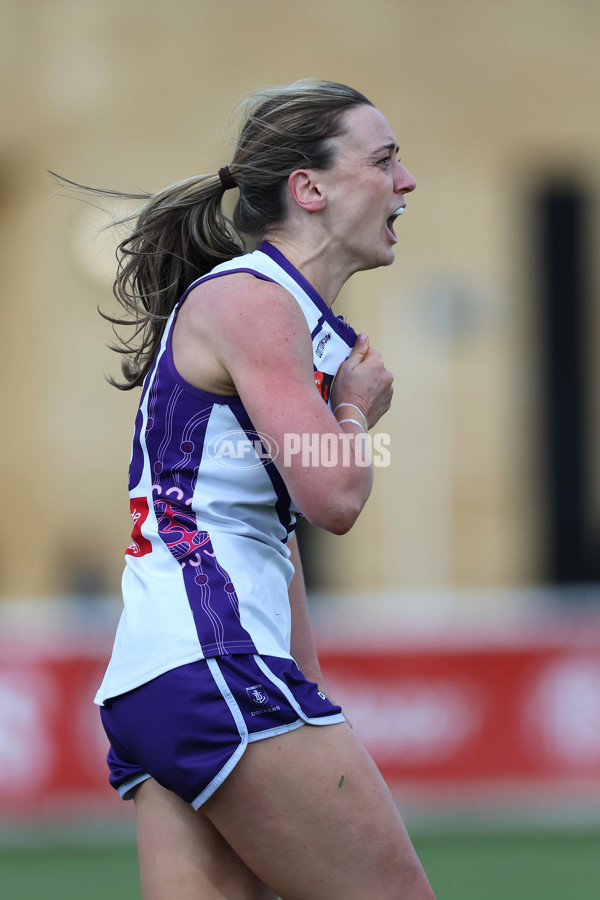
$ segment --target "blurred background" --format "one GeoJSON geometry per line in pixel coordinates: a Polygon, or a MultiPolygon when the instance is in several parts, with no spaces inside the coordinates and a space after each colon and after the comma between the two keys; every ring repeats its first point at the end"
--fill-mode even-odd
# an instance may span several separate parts
{"type": "Polygon", "coordinates": [[[419,183],[399,224],[395,266],[354,276],[334,308],[371,337],[395,375],[395,404],[377,428],[389,436],[390,466],[377,468],[374,494],[355,528],[343,538],[301,529],[313,620],[329,683],[388,779],[440,898],[591,898],[600,895],[600,362],[599,254],[600,120],[598,113],[600,6],[595,0],[306,0],[301,4],[270,0],[144,0],[0,0],[0,254],[4,340],[0,356],[2,515],[0,519],[0,892],[7,897],[49,897],[138,896],[131,804],[120,803],[105,784],[105,742],[91,700],[104,668],[120,609],[119,582],[130,531],[126,480],[137,395],[118,393],[103,377],[119,368],[108,325],[96,310],[113,311],[114,234],[99,231],[122,208],[104,202],[95,208],[58,187],[46,170],[98,188],[152,191],[188,175],[214,171],[230,160],[236,103],[257,88],[313,76],[351,83],[383,110],[400,142],[400,157],[419,183]]]}

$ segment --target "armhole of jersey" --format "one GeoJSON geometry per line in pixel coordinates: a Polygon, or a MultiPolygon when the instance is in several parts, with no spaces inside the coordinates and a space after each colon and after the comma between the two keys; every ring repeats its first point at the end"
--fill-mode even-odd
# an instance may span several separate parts
{"type": "Polygon", "coordinates": [[[238,394],[232,395],[220,395],[202,390],[189,383],[179,372],[174,361],[172,345],[173,332],[179,311],[184,301],[193,289],[206,281],[232,274],[250,274],[266,282],[277,283],[274,279],[269,277],[258,271],[248,268],[237,268],[218,272],[210,273],[198,279],[189,286],[180,299],[175,309],[170,325],[165,348],[166,362],[171,375],[176,382],[187,392],[204,399],[209,399],[214,402],[226,405],[239,405],[241,401],[238,394]]]}
{"type": "Polygon", "coordinates": [[[228,269],[218,272],[212,272],[197,279],[189,285],[181,297],[177,304],[176,310],[178,311],[184,301],[192,290],[204,282],[229,275],[236,274],[250,274],[261,280],[267,281],[273,283],[277,283],[274,279],[256,270],[245,267],[228,269]]]}

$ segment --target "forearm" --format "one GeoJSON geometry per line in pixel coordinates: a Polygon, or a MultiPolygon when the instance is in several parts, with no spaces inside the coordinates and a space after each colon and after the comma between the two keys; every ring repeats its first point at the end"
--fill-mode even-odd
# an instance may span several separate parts
{"type": "MultiPolygon", "coordinates": [[[[309,617],[305,586],[299,550],[296,535],[290,541],[291,560],[294,565],[295,572],[289,590],[289,596],[291,611],[291,654],[306,678],[318,684],[320,689],[326,694],[332,703],[336,702],[330,693],[325,683],[318,658],[309,617]]],[[[346,722],[352,729],[352,724],[346,715],[346,722]]]]}

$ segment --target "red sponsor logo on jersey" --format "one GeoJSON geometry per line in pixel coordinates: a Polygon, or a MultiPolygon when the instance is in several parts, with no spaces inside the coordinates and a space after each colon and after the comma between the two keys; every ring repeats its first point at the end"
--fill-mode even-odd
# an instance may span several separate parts
{"type": "Polygon", "coordinates": [[[125,555],[132,555],[139,557],[146,555],[152,551],[152,546],[150,541],[142,535],[141,530],[142,526],[146,520],[149,512],[148,502],[146,497],[138,497],[136,498],[130,498],[130,511],[133,521],[133,527],[130,544],[125,551],[125,555]]]}
{"type": "Polygon", "coordinates": [[[316,370],[314,373],[314,378],[317,389],[326,403],[328,402],[331,385],[333,381],[333,375],[316,370]]]}

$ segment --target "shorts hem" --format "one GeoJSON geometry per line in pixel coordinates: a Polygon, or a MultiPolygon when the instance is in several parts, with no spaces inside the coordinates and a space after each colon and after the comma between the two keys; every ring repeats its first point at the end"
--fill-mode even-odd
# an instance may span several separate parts
{"type": "Polygon", "coordinates": [[[347,722],[342,713],[331,716],[311,719],[304,717],[292,723],[275,727],[264,731],[248,734],[246,738],[239,746],[234,754],[206,788],[191,803],[192,807],[197,811],[223,783],[233,770],[243,755],[248,744],[291,732],[305,725],[327,726],[347,722]]]}
{"type": "Polygon", "coordinates": [[[117,786],[117,790],[123,800],[128,801],[133,799],[132,791],[137,786],[152,777],[148,772],[131,777],[120,785],[117,786]]]}
{"type": "MultiPolygon", "coordinates": [[[[206,677],[212,677],[212,704],[224,703],[233,721],[226,723],[227,713],[218,711],[214,722],[223,722],[223,735],[230,734],[210,763],[202,768],[201,762],[182,754],[182,765],[167,771],[163,763],[166,751],[161,747],[162,758],[155,758],[152,752],[141,751],[136,766],[127,748],[127,716],[137,725],[140,713],[156,696],[166,709],[165,682],[151,681],[143,696],[125,694],[119,709],[116,700],[103,715],[103,722],[112,747],[121,747],[121,758],[114,749],[109,754],[109,766],[114,777],[112,782],[122,800],[131,800],[135,787],[152,777],[180,796],[197,811],[217,791],[234,769],[249,744],[297,730],[304,725],[324,726],[345,723],[345,718],[339,706],[335,707],[314,683],[307,683],[291,657],[292,666],[276,665],[271,669],[269,661],[256,654],[239,660],[223,661],[218,657],[206,657],[204,661],[208,672],[186,670],[172,675],[182,687],[181,694],[189,710],[190,697],[195,698],[199,686],[208,691],[206,677]],[[128,767],[130,772],[120,784],[115,782],[126,773],[128,767]],[[273,717],[267,715],[281,711],[273,717]]],[[[175,741],[167,745],[167,753],[174,753],[181,745],[175,741]]],[[[181,726],[171,730],[181,744],[181,726]]],[[[170,725],[172,718],[162,716],[170,725]]]]}
{"type": "Polygon", "coordinates": [[[342,712],[328,717],[308,718],[304,718],[304,723],[315,726],[322,726],[345,723],[346,719],[342,712]]]}
{"type": "Polygon", "coordinates": [[[209,784],[191,803],[192,807],[197,811],[221,785],[231,773],[241,758],[248,744],[248,736],[246,735],[234,753],[227,762],[209,784]]]}
{"type": "Polygon", "coordinates": [[[342,712],[328,716],[308,717],[304,712],[293,694],[286,684],[273,673],[266,662],[259,656],[254,656],[255,661],[260,670],[277,686],[296,713],[306,724],[315,725],[328,725],[345,722],[345,718],[342,712]]]}
{"type": "Polygon", "coordinates": [[[255,742],[289,732],[297,729],[307,723],[303,720],[299,719],[295,722],[278,726],[260,732],[256,732],[249,735],[248,739],[248,743],[255,742]]]}
{"type": "Polygon", "coordinates": [[[224,781],[239,761],[248,743],[248,731],[243,716],[235,699],[220,670],[217,658],[207,657],[206,662],[215,683],[234,718],[240,739],[240,743],[234,752],[208,785],[191,803],[192,807],[197,810],[202,806],[224,781]]]}

